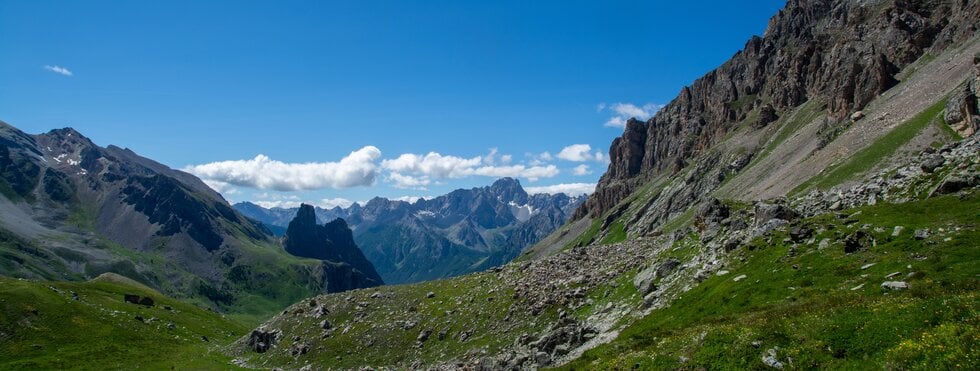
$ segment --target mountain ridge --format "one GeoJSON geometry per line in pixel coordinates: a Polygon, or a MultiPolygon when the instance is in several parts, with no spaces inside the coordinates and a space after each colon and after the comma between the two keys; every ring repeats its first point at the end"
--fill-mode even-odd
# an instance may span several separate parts
{"type": "Polygon", "coordinates": [[[0,222],[0,252],[4,258],[0,270],[5,275],[25,278],[84,280],[109,272],[122,275],[179,298],[186,298],[222,310],[263,313],[308,295],[327,290],[340,291],[361,286],[360,273],[334,273],[349,270],[342,263],[290,257],[267,231],[235,211],[221,195],[190,174],[176,170],[116,146],[100,147],[73,128],[56,129],[39,135],[29,135],[0,121],[0,222]],[[266,280],[269,275],[281,276],[281,282],[266,280]]]}
{"type": "MultiPolygon", "coordinates": [[[[503,177],[489,186],[455,190],[445,195],[411,202],[375,197],[363,205],[355,204],[347,208],[335,207],[331,209],[314,208],[318,222],[342,217],[350,226],[357,243],[387,283],[404,283],[449,277],[485,269],[503,264],[514,258],[526,247],[538,241],[564,222],[584,198],[564,195],[527,194],[517,179],[503,177]]],[[[233,206],[252,219],[278,227],[283,227],[283,221],[292,219],[298,209],[266,208],[250,203],[238,203],[233,206]]]]}

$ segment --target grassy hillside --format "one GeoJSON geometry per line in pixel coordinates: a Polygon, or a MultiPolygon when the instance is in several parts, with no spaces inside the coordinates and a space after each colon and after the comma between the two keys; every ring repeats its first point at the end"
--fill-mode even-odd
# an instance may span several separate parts
{"type": "Polygon", "coordinates": [[[234,322],[216,313],[166,297],[144,286],[119,276],[105,275],[89,282],[43,282],[0,277],[0,369],[130,369],[139,368],[162,369],[227,369],[232,367],[229,358],[215,351],[219,345],[226,344],[248,331],[245,325],[234,322]],[[124,302],[124,293],[153,298],[154,307],[124,302]]]}
{"type": "Polygon", "coordinates": [[[734,253],[742,259],[733,259],[728,274],[709,278],[677,299],[670,307],[654,311],[625,329],[615,341],[587,352],[563,369],[619,369],[639,367],[645,369],[699,368],[716,369],[765,367],[764,358],[774,352],[774,359],[786,366],[801,368],[868,369],[884,366],[920,369],[980,369],[980,324],[978,288],[980,242],[980,195],[973,191],[961,197],[950,196],[900,204],[883,204],[805,219],[802,224],[819,231],[808,243],[792,244],[783,230],[767,239],[761,236],[734,253]],[[866,231],[875,241],[873,246],[847,255],[840,240],[858,230],[866,231]],[[903,291],[880,287],[885,281],[906,281],[910,287],[903,291]],[[916,229],[930,229],[930,237],[921,240],[912,237],[916,229]],[[834,241],[824,248],[819,247],[822,240],[834,241]]]}

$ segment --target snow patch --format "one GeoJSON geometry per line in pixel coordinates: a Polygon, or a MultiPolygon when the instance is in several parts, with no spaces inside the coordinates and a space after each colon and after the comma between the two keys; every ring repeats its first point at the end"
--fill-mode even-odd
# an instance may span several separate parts
{"type": "Polygon", "coordinates": [[[513,216],[521,222],[525,222],[532,216],[538,212],[538,210],[535,210],[530,204],[519,205],[512,201],[509,201],[508,205],[513,216]]]}

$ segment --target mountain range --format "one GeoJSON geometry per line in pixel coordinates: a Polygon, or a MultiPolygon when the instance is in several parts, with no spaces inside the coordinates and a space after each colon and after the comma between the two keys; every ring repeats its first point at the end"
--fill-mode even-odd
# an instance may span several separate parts
{"type": "Polygon", "coordinates": [[[286,253],[269,231],[239,214],[216,192],[192,175],[175,170],[116,146],[99,147],[71,127],[31,136],[0,121],[0,255],[0,274],[31,279],[84,280],[106,273],[119,274],[171,295],[199,301],[215,307],[258,313],[318,292],[339,291],[379,284],[377,276],[362,279],[362,273],[343,260],[299,258],[286,253]]]}
{"type": "MultiPolygon", "coordinates": [[[[585,200],[584,196],[571,197],[564,194],[527,194],[517,179],[503,178],[486,187],[456,190],[443,196],[409,202],[375,197],[363,205],[355,204],[347,208],[336,207],[331,209],[315,208],[316,218],[321,221],[342,218],[352,229],[355,241],[386,282],[392,284],[416,282],[449,277],[482,270],[509,262],[524,250],[552,232],[569,218],[579,204],[585,200]]],[[[240,213],[265,225],[268,229],[282,233],[300,208],[265,208],[247,201],[233,205],[240,213]]]]}

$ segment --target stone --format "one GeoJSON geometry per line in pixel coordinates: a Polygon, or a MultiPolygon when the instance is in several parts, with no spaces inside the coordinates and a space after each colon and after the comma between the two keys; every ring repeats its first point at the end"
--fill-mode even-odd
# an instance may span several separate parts
{"type": "Polygon", "coordinates": [[[944,111],[944,118],[946,123],[953,125],[977,115],[977,98],[975,93],[968,85],[959,88],[951,94],[947,101],[944,111]]]}
{"type": "Polygon", "coordinates": [[[771,219],[752,231],[752,237],[756,237],[765,235],[774,230],[782,227],[789,224],[788,220],[780,219],[771,219]]]}
{"type": "Polygon", "coordinates": [[[332,328],[333,327],[331,323],[327,320],[325,319],[321,321],[318,326],[322,329],[324,330],[328,330],[332,328]]]}
{"type": "Polygon", "coordinates": [[[155,304],[154,300],[150,297],[143,297],[139,300],[139,304],[142,305],[149,307],[153,307],[155,304]]]}
{"type": "Polygon", "coordinates": [[[828,238],[822,238],[818,245],[818,249],[824,249],[830,246],[830,239],[828,238]]]}
{"type": "Polygon", "coordinates": [[[551,362],[551,357],[548,353],[542,352],[538,351],[540,352],[535,353],[535,357],[534,358],[536,363],[538,367],[544,367],[550,364],[551,362]]]}
{"type": "Polygon", "coordinates": [[[934,196],[955,193],[961,190],[973,187],[980,185],[980,181],[977,176],[969,176],[971,177],[964,176],[952,175],[945,178],[932,194],[934,196]]]}
{"type": "Polygon", "coordinates": [[[929,229],[916,229],[913,234],[913,238],[917,240],[923,240],[929,237],[930,233],[929,229]]]}
{"type": "Polygon", "coordinates": [[[864,265],[859,269],[864,270],[865,270],[875,265],[877,263],[869,263],[864,265]]]}
{"type": "Polygon", "coordinates": [[[858,230],[848,236],[844,241],[844,253],[851,253],[863,250],[873,245],[874,241],[872,236],[862,230],[858,230]]]}
{"type": "Polygon", "coordinates": [[[791,221],[795,220],[799,217],[799,213],[793,209],[785,205],[777,203],[771,203],[761,202],[755,205],[755,215],[756,225],[760,225],[773,219],[780,219],[786,221],[791,221]]]}
{"type": "Polygon", "coordinates": [[[435,293],[430,291],[426,294],[426,298],[433,298],[437,295],[435,293]]]}
{"type": "Polygon", "coordinates": [[[762,357],[762,362],[767,366],[777,369],[783,369],[784,365],[776,358],[776,354],[777,354],[775,349],[768,349],[767,354],[762,357]]]}
{"type": "Polygon", "coordinates": [[[764,127],[770,123],[776,121],[778,118],[775,108],[770,104],[766,104],[759,108],[759,112],[758,121],[755,126],[756,128],[760,128],[764,127]]]}
{"type": "Polygon", "coordinates": [[[882,288],[894,290],[901,290],[908,289],[910,285],[906,282],[902,281],[886,281],[881,284],[882,288]]]}
{"type": "Polygon", "coordinates": [[[811,236],[813,231],[809,228],[805,226],[794,226],[789,229],[790,234],[790,238],[795,242],[799,242],[803,241],[811,236]]]}
{"type": "Polygon", "coordinates": [[[297,343],[292,346],[291,351],[292,356],[296,356],[303,355],[307,354],[311,348],[310,344],[306,343],[297,343]]]}
{"type": "Polygon", "coordinates": [[[748,277],[746,276],[748,275],[743,274],[738,276],[734,278],[733,277],[733,281],[738,282],[748,277]]]}
{"type": "Polygon", "coordinates": [[[430,330],[426,329],[426,330],[421,331],[416,340],[420,343],[424,342],[428,340],[432,333],[432,330],[430,330]]]}
{"type": "Polygon", "coordinates": [[[903,226],[895,226],[891,235],[893,237],[898,237],[904,228],[903,226]]]}
{"type": "Polygon", "coordinates": [[[124,294],[124,301],[127,302],[134,304],[139,304],[140,299],[140,295],[128,294],[124,294]]]}
{"type": "Polygon", "coordinates": [[[940,155],[933,155],[923,161],[920,165],[920,169],[925,173],[930,174],[934,172],[938,168],[944,165],[945,159],[940,155]]]}
{"type": "Polygon", "coordinates": [[[251,331],[247,344],[252,350],[258,353],[263,353],[267,351],[276,344],[281,336],[281,332],[277,330],[268,331],[262,328],[251,331]]]}
{"type": "Polygon", "coordinates": [[[850,115],[850,119],[853,121],[857,121],[863,118],[865,115],[861,110],[854,112],[850,115]]]}

